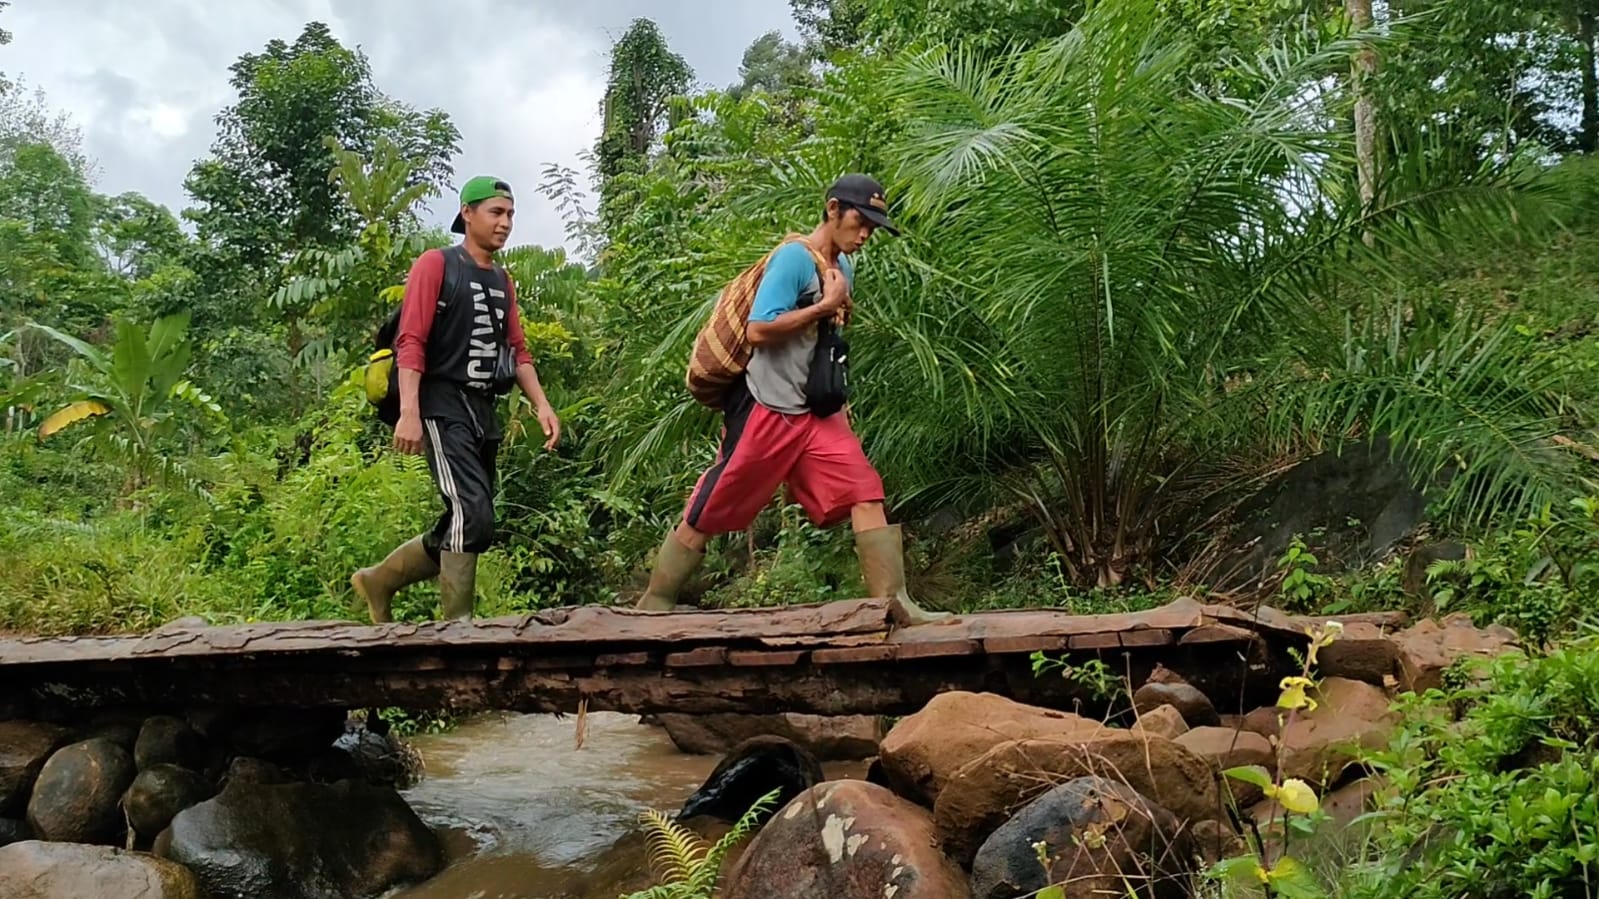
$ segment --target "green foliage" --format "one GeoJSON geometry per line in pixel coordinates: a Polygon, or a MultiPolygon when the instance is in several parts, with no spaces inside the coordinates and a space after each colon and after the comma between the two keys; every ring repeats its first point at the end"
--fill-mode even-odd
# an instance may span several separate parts
{"type": "Polygon", "coordinates": [[[211,157],[196,164],[185,185],[198,205],[185,215],[195,222],[201,240],[232,253],[242,265],[269,271],[293,250],[336,245],[355,228],[353,212],[327,176],[337,160],[328,139],[367,156],[384,136],[404,150],[418,182],[437,188],[447,182],[460,135],[442,111],[417,112],[384,96],[373,83],[368,62],[361,53],[344,48],[321,22],[311,22],[291,45],[275,38],[259,53],[245,53],[230,69],[238,100],[220,113],[211,157]]]}
{"type": "Polygon", "coordinates": [[[624,899],[711,899],[715,894],[722,862],[728,852],[756,830],[761,822],[772,812],[781,791],[775,788],[756,802],[722,838],[710,846],[681,824],[654,810],[647,810],[643,815],[649,840],[651,863],[661,883],[651,889],[630,895],[624,899]]]}
{"type": "Polygon", "coordinates": [[[1517,526],[1498,530],[1465,561],[1435,561],[1427,570],[1433,608],[1440,612],[1467,611],[1481,624],[1506,624],[1526,638],[1541,644],[1567,632],[1592,609],[1591,598],[1599,594],[1599,499],[1587,497],[1573,500],[1563,508],[1547,506],[1517,526]]]}
{"type": "MultiPolygon", "coordinates": [[[[34,326],[75,352],[83,366],[68,370],[68,406],[41,423],[40,435],[43,439],[82,420],[95,449],[121,457],[129,467],[129,489],[141,488],[153,474],[174,479],[193,490],[200,487],[168,450],[187,413],[196,413],[188,421],[201,428],[225,425],[219,405],[185,377],[193,350],[187,339],[188,315],[181,314],[156,320],[147,331],[129,320],[118,321],[115,343],[109,354],[79,339],[45,326],[34,326]]],[[[24,390],[34,393],[47,381],[43,376],[24,390]]]]}
{"type": "Polygon", "coordinates": [[[603,193],[605,183],[625,171],[634,171],[644,163],[664,126],[670,100],[685,92],[693,75],[692,70],[680,55],[671,51],[657,25],[648,18],[636,18],[612,48],[606,92],[601,103],[601,132],[595,148],[596,171],[603,193]]]}
{"type": "Polygon", "coordinates": [[[1460,895],[1549,897],[1587,894],[1599,855],[1599,801],[1594,790],[1599,761],[1594,741],[1599,713],[1599,644],[1586,635],[1546,654],[1504,656],[1486,664],[1466,663],[1452,688],[1409,697],[1401,707],[1405,723],[1388,750],[1374,757],[1386,780],[1368,859],[1350,871],[1340,895],[1360,899],[1453,897],[1460,895]]]}

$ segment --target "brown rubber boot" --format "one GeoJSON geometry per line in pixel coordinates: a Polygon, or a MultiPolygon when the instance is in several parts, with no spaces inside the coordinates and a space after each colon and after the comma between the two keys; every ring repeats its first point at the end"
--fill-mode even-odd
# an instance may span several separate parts
{"type": "Polygon", "coordinates": [[[675,530],[669,533],[658,551],[648,587],[635,605],[636,609],[652,611],[672,611],[677,607],[676,598],[681,588],[704,560],[704,553],[690,548],[678,540],[675,530]]]}
{"type": "Polygon", "coordinates": [[[355,592],[367,603],[372,624],[392,622],[391,603],[394,594],[408,585],[432,578],[438,574],[439,567],[426,552],[421,537],[417,536],[396,548],[378,565],[358,570],[351,577],[350,583],[355,592]]]}
{"type": "Polygon", "coordinates": [[[475,604],[475,576],[478,555],[474,553],[459,553],[446,551],[441,554],[439,581],[441,608],[444,619],[470,620],[473,616],[475,604]]]}
{"type": "Polygon", "coordinates": [[[891,616],[896,625],[905,626],[931,623],[951,618],[953,613],[923,609],[909,597],[905,584],[902,537],[900,525],[891,525],[855,533],[856,547],[861,566],[862,575],[870,596],[874,598],[882,597],[892,599],[891,616]]]}

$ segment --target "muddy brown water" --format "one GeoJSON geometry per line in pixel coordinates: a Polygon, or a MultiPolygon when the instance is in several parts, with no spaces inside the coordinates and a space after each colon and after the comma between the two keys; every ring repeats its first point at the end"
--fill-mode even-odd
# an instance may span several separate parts
{"type": "Polygon", "coordinates": [[[442,835],[451,861],[447,870],[428,882],[395,894],[393,899],[615,899],[625,891],[650,885],[641,812],[648,808],[673,813],[714,768],[715,757],[680,754],[662,728],[640,723],[637,716],[609,713],[588,714],[583,748],[575,746],[575,716],[494,714],[474,717],[445,734],[417,736],[411,742],[424,758],[425,778],[404,796],[418,814],[442,835]]]}
{"type": "MultiPolygon", "coordinates": [[[[575,747],[576,719],[571,716],[497,714],[473,717],[446,734],[417,736],[411,740],[425,761],[426,777],[404,795],[416,812],[442,835],[450,859],[447,869],[428,882],[392,894],[388,899],[614,899],[651,886],[641,811],[652,808],[671,815],[710,773],[719,758],[682,754],[660,727],[640,723],[636,715],[590,713],[583,748],[575,747]]],[[[863,777],[865,763],[827,765],[828,777],[863,777]]],[[[712,822],[703,833],[713,839],[726,830],[712,822]]]]}

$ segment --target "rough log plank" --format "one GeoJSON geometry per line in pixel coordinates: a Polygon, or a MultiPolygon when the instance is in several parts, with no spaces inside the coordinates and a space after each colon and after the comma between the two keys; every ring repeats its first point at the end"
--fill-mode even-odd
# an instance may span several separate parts
{"type": "MultiPolygon", "coordinates": [[[[1074,616],[1057,609],[986,612],[912,628],[892,628],[884,600],[853,600],[823,605],[661,614],[600,607],[552,610],[528,616],[463,622],[371,626],[344,622],[305,622],[213,628],[175,624],[143,636],[0,639],[0,685],[38,707],[80,709],[130,704],[313,707],[401,706],[431,708],[569,711],[583,698],[591,709],[652,713],[803,711],[821,714],[899,714],[943,689],[981,689],[1067,701],[1055,679],[1032,677],[1029,656],[1034,650],[1119,656],[1130,672],[1151,670],[1156,661],[1193,678],[1261,678],[1270,690],[1287,646],[1303,645],[1305,628],[1324,619],[1296,618],[1268,608],[1243,610],[1182,600],[1145,613],[1074,616]]],[[[1392,627],[1398,619],[1388,616],[1367,625],[1392,627]]]]}

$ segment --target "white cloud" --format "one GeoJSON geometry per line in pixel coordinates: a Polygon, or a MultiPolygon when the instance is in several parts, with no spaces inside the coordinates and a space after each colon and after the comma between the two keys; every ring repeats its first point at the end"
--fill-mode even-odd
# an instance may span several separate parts
{"type": "MultiPolygon", "coordinates": [[[[44,91],[51,104],[69,113],[83,130],[86,150],[98,165],[97,190],[110,194],[136,190],[178,212],[189,203],[181,185],[194,161],[205,154],[214,134],[213,116],[234,98],[228,68],[241,54],[260,51],[272,38],[291,42],[309,20],[325,21],[338,40],[367,54],[378,86],[389,96],[419,108],[443,108],[463,135],[455,162],[457,182],[477,173],[492,173],[513,183],[520,199],[516,242],[564,244],[564,224],[536,190],[545,164],[556,163],[585,171],[579,155],[596,140],[609,44],[638,16],[652,17],[705,84],[722,85],[734,80],[743,48],[760,33],[776,28],[792,34],[787,0],[744,0],[708,14],[706,5],[688,0],[539,0],[535,3],[467,0],[246,0],[231,6],[196,0],[149,0],[134,5],[90,0],[24,0],[5,10],[3,22],[16,38],[0,54],[0,69],[44,91]]],[[[443,226],[454,214],[453,198],[448,195],[431,203],[429,220],[443,226]]]]}

